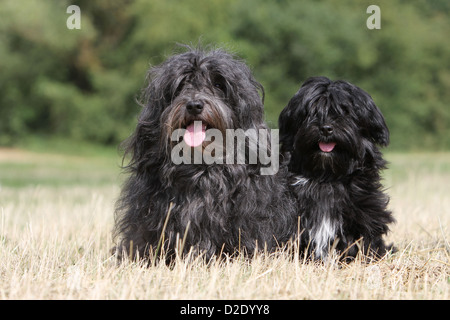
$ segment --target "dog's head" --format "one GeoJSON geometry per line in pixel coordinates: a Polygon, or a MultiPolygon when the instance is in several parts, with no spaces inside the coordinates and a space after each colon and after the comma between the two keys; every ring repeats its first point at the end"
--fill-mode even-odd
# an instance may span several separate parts
{"type": "Polygon", "coordinates": [[[357,87],[345,81],[332,81],[325,77],[313,77],[306,81],[281,113],[279,120],[281,151],[292,154],[290,166],[294,172],[316,176],[344,176],[363,166],[378,165],[383,166],[384,162],[379,161],[381,155],[376,145],[387,146],[389,142],[389,132],[382,114],[373,101],[369,94],[357,87]]]}
{"type": "MultiPolygon", "coordinates": [[[[246,129],[256,127],[263,122],[263,107],[259,91],[263,91],[262,86],[254,80],[248,67],[242,62],[222,50],[213,50],[208,52],[193,49],[188,52],[173,56],[161,65],[150,70],[149,75],[151,81],[145,92],[146,102],[146,107],[151,113],[150,117],[159,118],[163,136],[167,137],[176,129],[186,129],[188,133],[193,131],[194,121],[201,121],[201,130],[213,128],[223,132],[227,129],[246,129]]],[[[141,118],[148,118],[148,114],[144,112],[141,118]]]]}
{"type": "Polygon", "coordinates": [[[153,150],[153,157],[169,157],[171,149],[182,140],[191,147],[204,147],[209,143],[205,137],[205,132],[209,129],[217,129],[226,137],[225,129],[257,129],[265,126],[263,114],[263,100],[264,94],[263,87],[255,80],[246,64],[228,53],[220,49],[214,49],[209,51],[187,47],[188,51],[170,57],[163,63],[150,69],[148,73],[148,85],[143,89],[142,100],[143,109],[139,117],[135,133],[128,141],[125,152],[133,154],[132,163],[149,161],[149,150],[153,150]],[[173,132],[179,129],[184,133],[179,136],[180,141],[173,141],[173,132]]]}

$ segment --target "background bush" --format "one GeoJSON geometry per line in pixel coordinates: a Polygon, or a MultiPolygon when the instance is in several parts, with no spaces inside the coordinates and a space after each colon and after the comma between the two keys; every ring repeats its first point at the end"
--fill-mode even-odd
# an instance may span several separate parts
{"type": "Polygon", "coordinates": [[[345,79],[368,91],[385,115],[391,131],[391,149],[422,150],[449,149],[450,143],[450,21],[450,4],[447,0],[389,1],[324,0],[320,1],[270,0],[186,0],[182,1],[168,0],[62,1],[2,0],[0,14],[0,145],[14,145],[30,135],[46,137],[53,136],[108,145],[114,145],[128,136],[133,129],[140,108],[136,101],[150,65],[158,64],[177,49],[176,43],[202,43],[222,46],[244,58],[266,90],[265,106],[267,121],[276,128],[279,113],[306,78],[316,75],[324,75],[334,79],[345,79]],[[66,7],[76,3],[81,9],[81,30],[66,29],[66,7]],[[381,30],[368,30],[366,7],[376,3],[381,9],[381,30]]]}

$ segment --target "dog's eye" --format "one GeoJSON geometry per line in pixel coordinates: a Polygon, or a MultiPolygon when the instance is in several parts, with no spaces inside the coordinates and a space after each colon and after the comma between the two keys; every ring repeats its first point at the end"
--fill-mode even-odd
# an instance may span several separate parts
{"type": "Polygon", "coordinates": [[[214,87],[215,87],[223,91],[225,87],[224,86],[222,83],[216,82],[215,84],[214,82],[214,87]]]}
{"type": "Polygon", "coordinates": [[[345,104],[341,104],[339,110],[338,108],[339,112],[338,113],[342,114],[344,116],[348,116],[350,113],[350,108],[351,108],[350,106],[345,104]]]}
{"type": "Polygon", "coordinates": [[[175,97],[177,97],[179,95],[183,88],[185,83],[185,82],[184,78],[178,85],[172,93],[172,98],[175,97]]]}
{"type": "Polygon", "coordinates": [[[216,88],[225,94],[227,93],[227,89],[225,84],[221,82],[216,82],[213,84],[215,88],[216,88]]]}
{"type": "Polygon", "coordinates": [[[213,87],[225,92],[226,88],[226,81],[222,75],[218,73],[214,73],[211,75],[212,83],[213,87]]]}

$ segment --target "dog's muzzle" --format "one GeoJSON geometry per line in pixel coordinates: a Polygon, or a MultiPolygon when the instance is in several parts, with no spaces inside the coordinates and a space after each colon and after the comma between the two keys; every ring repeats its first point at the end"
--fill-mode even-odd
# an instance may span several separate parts
{"type": "MultiPolygon", "coordinates": [[[[327,141],[327,142],[322,141],[320,142],[319,143],[319,147],[322,152],[328,153],[332,151],[336,145],[336,143],[331,141],[327,141]]],[[[333,128],[331,125],[325,124],[326,125],[322,125],[319,129],[322,136],[326,138],[325,139],[330,137],[333,133],[333,128]]]]}

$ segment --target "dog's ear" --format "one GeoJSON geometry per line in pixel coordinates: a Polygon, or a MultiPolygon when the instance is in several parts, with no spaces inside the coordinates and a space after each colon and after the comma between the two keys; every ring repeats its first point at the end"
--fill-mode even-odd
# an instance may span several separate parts
{"type": "Polygon", "coordinates": [[[264,122],[264,89],[262,85],[258,82],[254,80],[252,75],[248,73],[247,79],[242,80],[241,88],[237,89],[239,102],[238,103],[240,106],[237,111],[239,115],[239,120],[242,127],[246,129],[260,129],[264,122]]]}
{"type": "Polygon", "coordinates": [[[142,108],[140,115],[139,113],[137,124],[134,133],[120,145],[124,155],[121,163],[124,164],[127,157],[131,157],[129,163],[126,167],[133,170],[139,170],[140,165],[147,163],[160,161],[155,157],[149,157],[149,153],[160,146],[161,130],[160,117],[165,104],[164,99],[160,76],[156,72],[159,70],[155,67],[150,69],[147,78],[148,84],[142,89],[141,96],[135,100],[142,108]]]}
{"type": "Polygon", "coordinates": [[[238,118],[240,128],[247,130],[248,129],[259,129],[263,126],[265,126],[264,117],[264,101],[265,93],[264,88],[254,77],[249,67],[242,61],[237,59],[225,52],[220,52],[224,57],[221,61],[220,74],[226,80],[227,93],[232,105],[238,106],[235,111],[238,118]]]}
{"type": "Polygon", "coordinates": [[[389,131],[384,118],[379,108],[375,104],[372,98],[368,93],[361,89],[357,87],[355,87],[354,97],[355,101],[356,112],[359,118],[363,123],[367,131],[366,133],[373,143],[375,143],[381,146],[387,146],[389,143],[389,131]]]}
{"type": "Polygon", "coordinates": [[[286,107],[281,111],[278,121],[280,144],[281,144],[280,153],[291,152],[293,149],[294,141],[298,128],[300,124],[298,123],[302,119],[296,119],[300,117],[299,116],[302,100],[298,92],[288,103],[286,107]]]}

